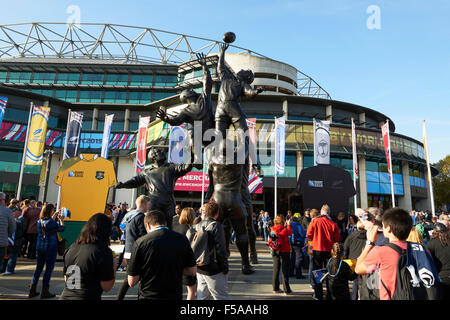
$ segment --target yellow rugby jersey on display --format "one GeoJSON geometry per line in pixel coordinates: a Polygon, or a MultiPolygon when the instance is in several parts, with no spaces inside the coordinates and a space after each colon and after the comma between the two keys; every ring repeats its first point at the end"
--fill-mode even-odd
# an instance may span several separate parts
{"type": "Polygon", "coordinates": [[[67,159],[63,161],[57,174],[54,180],[55,183],[61,186],[61,208],[65,207],[70,211],[71,215],[70,221],[86,221],[94,214],[104,212],[109,188],[117,185],[115,170],[112,162],[95,154],[80,154],[79,156],[67,159]]]}

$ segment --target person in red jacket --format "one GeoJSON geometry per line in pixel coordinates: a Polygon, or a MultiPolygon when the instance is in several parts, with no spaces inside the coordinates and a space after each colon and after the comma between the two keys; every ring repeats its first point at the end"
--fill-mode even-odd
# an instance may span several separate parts
{"type": "Polygon", "coordinates": [[[291,248],[288,237],[292,234],[290,224],[290,220],[286,221],[282,215],[277,215],[274,220],[274,225],[271,229],[271,233],[276,233],[277,240],[280,244],[279,250],[275,251],[272,251],[273,265],[273,276],[272,281],[273,289],[274,293],[280,293],[280,279],[279,281],[280,266],[282,272],[284,293],[287,295],[293,294],[289,284],[290,260],[290,254],[291,248]]]}
{"type": "MultiPolygon", "coordinates": [[[[307,230],[307,237],[311,242],[311,246],[313,253],[313,270],[322,269],[326,268],[327,263],[331,256],[331,250],[334,242],[340,242],[340,234],[338,226],[331,219],[328,214],[330,210],[328,205],[323,205],[321,209],[321,215],[312,220],[307,230]]],[[[314,280],[312,284],[314,291],[313,299],[323,300],[323,289],[321,283],[314,283],[314,280]]]]}

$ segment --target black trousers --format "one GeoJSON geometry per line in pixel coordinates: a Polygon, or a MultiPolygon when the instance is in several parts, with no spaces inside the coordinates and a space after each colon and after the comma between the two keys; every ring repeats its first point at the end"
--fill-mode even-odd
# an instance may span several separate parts
{"type": "Polygon", "coordinates": [[[130,287],[128,283],[128,277],[129,276],[125,275],[125,278],[123,282],[118,291],[116,298],[116,300],[123,300],[127,292],[130,287]]]}
{"type": "Polygon", "coordinates": [[[25,253],[27,256],[27,258],[36,258],[36,250],[37,238],[37,234],[33,233],[25,233],[24,239],[25,239],[22,253],[24,257],[25,253]]]}
{"type": "Polygon", "coordinates": [[[280,268],[282,273],[283,283],[283,287],[285,292],[291,292],[291,289],[289,285],[290,257],[290,252],[276,252],[272,254],[273,264],[273,274],[272,283],[274,292],[280,290],[280,282],[279,278],[280,268]]]}
{"type": "MultiPolygon", "coordinates": [[[[313,251],[313,270],[321,269],[325,269],[327,265],[328,261],[331,257],[331,256],[330,252],[324,251],[313,251]]],[[[313,282],[313,287],[315,295],[315,297],[319,300],[323,300],[323,288],[322,283],[314,283],[314,280],[313,282]]]]}

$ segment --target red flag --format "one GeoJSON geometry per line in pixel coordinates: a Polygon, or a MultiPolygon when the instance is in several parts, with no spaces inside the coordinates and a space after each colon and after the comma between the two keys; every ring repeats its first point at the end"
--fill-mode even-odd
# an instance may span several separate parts
{"type": "Polygon", "coordinates": [[[148,126],[150,121],[150,117],[142,117],[139,121],[139,127],[136,154],[136,173],[140,173],[140,172],[144,171],[145,167],[146,159],[146,148],[147,142],[148,126]]]}
{"type": "Polygon", "coordinates": [[[390,142],[389,131],[388,122],[386,122],[382,127],[382,134],[385,152],[386,157],[387,161],[389,176],[390,180],[392,180],[392,171],[391,167],[390,150],[390,142]]]}

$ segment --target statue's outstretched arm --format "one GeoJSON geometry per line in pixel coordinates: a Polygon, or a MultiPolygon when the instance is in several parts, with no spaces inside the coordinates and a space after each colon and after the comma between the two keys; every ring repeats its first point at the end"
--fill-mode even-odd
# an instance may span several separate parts
{"type": "Polygon", "coordinates": [[[146,183],[145,177],[141,174],[138,175],[125,182],[120,182],[116,185],[115,189],[123,189],[121,188],[130,189],[140,187],[146,183]]]}

